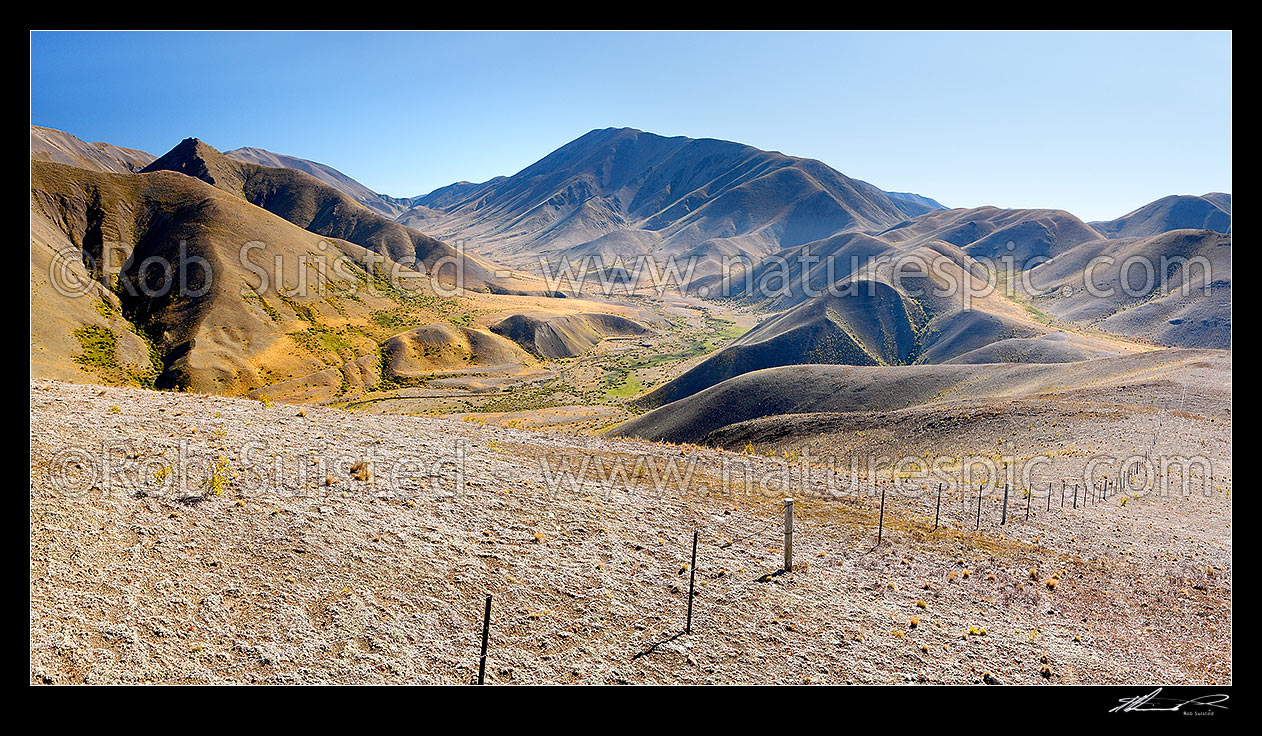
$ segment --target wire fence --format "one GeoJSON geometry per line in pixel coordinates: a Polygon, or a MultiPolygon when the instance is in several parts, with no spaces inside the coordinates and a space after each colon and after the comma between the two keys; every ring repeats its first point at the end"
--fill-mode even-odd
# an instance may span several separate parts
{"type": "MultiPolygon", "coordinates": [[[[610,620],[618,617],[612,606],[617,588],[610,584],[596,584],[577,594],[566,592],[565,602],[579,609],[578,614],[556,622],[551,609],[530,611],[501,619],[483,616],[488,597],[502,606],[522,591],[541,591],[540,583],[524,583],[479,594],[454,602],[426,595],[417,596],[433,608],[401,619],[384,620],[359,631],[212,668],[206,668],[150,683],[161,684],[208,679],[218,674],[255,665],[272,665],[329,650],[337,644],[372,635],[385,629],[415,626],[444,614],[456,614],[465,631],[453,634],[448,643],[456,646],[479,673],[499,657],[519,661],[524,657],[547,653],[551,667],[560,667],[593,640],[577,632],[591,627],[608,632],[610,620]],[[549,624],[539,631],[520,631],[538,621],[549,624]],[[569,646],[557,652],[546,648],[570,640],[569,646]],[[488,628],[484,646],[478,642],[488,628]]],[[[626,644],[614,644],[607,666],[582,673],[585,680],[603,677],[668,641],[684,634],[683,608],[691,603],[697,608],[692,624],[702,626],[720,624],[719,614],[734,595],[791,571],[792,561],[779,571],[754,575],[732,572],[717,559],[725,553],[740,551],[756,541],[779,540],[782,533],[790,541],[796,525],[786,527],[787,516],[765,511],[793,501],[778,499],[743,509],[726,511],[733,517],[723,522],[694,525],[700,547],[709,551],[699,557],[697,567],[707,564],[711,579],[702,579],[700,592],[690,583],[683,606],[674,598],[661,599],[658,605],[646,611],[639,600],[625,606],[640,613],[628,622],[617,622],[614,634],[604,633],[599,641],[628,637],[626,644]],[[634,631],[649,631],[656,644],[630,634],[634,631]]],[[[928,533],[951,527],[962,532],[989,530],[1046,519],[1049,512],[1069,513],[1095,507],[1123,492],[1118,481],[1107,479],[1090,483],[1064,478],[1045,481],[1041,489],[1035,484],[1014,494],[1006,485],[1001,496],[988,494],[985,486],[975,489],[940,484],[931,498],[932,522],[926,515],[926,505],[919,503],[913,508],[891,508],[890,517],[903,525],[922,525],[928,533]],[[960,502],[944,516],[943,497],[960,502]]],[[[809,599],[776,585],[777,594],[792,599],[801,610],[819,613],[821,621],[830,622],[830,615],[809,599]]],[[[881,489],[881,513],[872,532],[876,549],[884,537],[888,488],[881,489]]],[[[663,506],[672,514],[695,516],[697,509],[684,503],[663,506]]],[[[876,493],[850,497],[851,503],[876,502],[876,493]]],[[[525,682],[552,683],[557,678],[537,676],[525,682]]],[[[608,534],[604,540],[635,544],[632,540],[608,534]]],[[[682,549],[679,562],[695,576],[682,549]]]]}

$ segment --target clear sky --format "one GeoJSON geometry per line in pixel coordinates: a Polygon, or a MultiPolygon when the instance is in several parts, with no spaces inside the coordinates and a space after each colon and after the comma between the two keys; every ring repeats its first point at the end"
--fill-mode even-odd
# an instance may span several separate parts
{"type": "Polygon", "coordinates": [[[1052,207],[1069,210],[1085,219],[1111,219],[1165,194],[1231,191],[1231,38],[1229,33],[721,33],[351,33],[33,33],[31,37],[31,122],[159,155],[191,135],[223,150],[250,145],[327,163],[382,193],[411,197],[458,180],[478,181],[519,170],[590,129],[629,126],[665,135],[721,138],[814,159],[887,190],[919,192],[950,206],[1052,207]]]}

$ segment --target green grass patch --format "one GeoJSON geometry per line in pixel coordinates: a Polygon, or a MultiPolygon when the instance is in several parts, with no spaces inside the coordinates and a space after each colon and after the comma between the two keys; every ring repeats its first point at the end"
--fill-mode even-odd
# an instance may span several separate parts
{"type": "Polygon", "coordinates": [[[286,333],[299,347],[320,358],[330,365],[338,365],[354,358],[354,347],[345,336],[324,326],[316,326],[301,331],[286,333]]]}
{"type": "Polygon", "coordinates": [[[641,392],[645,388],[636,373],[632,371],[612,371],[610,376],[606,376],[606,396],[613,398],[630,398],[641,392]]]}
{"type": "Polygon", "coordinates": [[[130,365],[119,364],[117,356],[118,339],[116,334],[108,328],[100,325],[87,325],[75,330],[73,334],[80,344],[81,352],[72,357],[74,362],[87,368],[109,382],[114,383],[152,387],[157,371],[153,369],[143,369],[130,365]]]}

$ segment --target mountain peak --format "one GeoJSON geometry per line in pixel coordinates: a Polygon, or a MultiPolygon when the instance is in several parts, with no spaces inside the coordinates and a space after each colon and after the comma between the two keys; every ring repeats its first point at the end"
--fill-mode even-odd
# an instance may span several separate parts
{"type": "Polygon", "coordinates": [[[213,147],[194,137],[190,137],[183,140],[169,151],[145,167],[140,173],[147,173],[163,170],[174,171],[198,178],[207,183],[228,191],[239,191],[243,182],[243,178],[238,165],[213,147]]]}

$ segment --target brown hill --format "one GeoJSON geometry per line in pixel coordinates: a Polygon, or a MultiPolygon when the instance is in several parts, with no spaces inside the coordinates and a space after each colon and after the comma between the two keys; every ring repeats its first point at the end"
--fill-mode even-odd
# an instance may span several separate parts
{"type": "Polygon", "coordinates": [[[534,361],[519,346],[499,335],[467,327],[459,327],[447,324],[431,324],[396,335],[384,343],[382,351],[386,368],[393,376],[401,378],[416,378],[451,372],[465,373],[475,366],[484,371],[514,371],[534,361]]]}
{"type": "Polygon", "coordinates": [[[941,241],[958,247],[971,257],[997,259],[1009,255],[1019,262],[1038,256],[1051,256],[1079,243],[1100,238],[1099,233],[1070,213],[1059,210],[1017,209],[1003,209],[992,206],[931,212],[875,234],[877,238],[893,243],[911,244],[941,241]]]}
{"type": "Polygon", "coordinates": [[[248,201],[314,233],[355,243],[395,261],[428,272],[438,266],[438,278],[454,283],[457,279],[454,263],[460,264],[463,287],[472,290],[504,289],[507,278],[496,278],[496,268],[472,254],[464,254],[447,244],[387,219],[367,209],[340,191],[304,172],[292,169],[266,167],[231,159],[195,138],[188,138],[145,168],[145,172],[165,170],[176,171],[198,179],[248,201]]]}
{"type": "Polygon", "coordinates": [[[492,331],[513,341],[535,355],[552,359],[572,357],[586,352],[608,337],[622,337],[646,334],[650,330],[639,323],[618,315],[598,313],[557,314],[540,312],[513,314],[491,325],[492,331]]]}
{"type": "Polygon", "coordinates": [[[77,371],[111,383],[145,383],[217,393],[241,393],[273,381],[313,373],[377,351],[378,327],[371,316],[405,310],[416,318],[442,318],[452,307],[422,286],[415,291],[401,292],[364,270],[368,251],[352,242],[319,236],[198,179],[165,171],[137,174],[109,174],[37,160],[31,164],[32,274],[32,367],[36,375],[64,376],[77,371]],[[56,288],[62,268],[79,275],[87,287],[63,294],[56,288]],[[333,263],[338,256],[345,257],[324,271],[323,280],[302,288],[310,263],[333,263]],[[171,273],[160,264],[184,264],[185,286],[163,280],[171,273]],[[243,254],[243,243],[262,243],[262,249],[243,254]]]}
{"type": "Polygon", "coordinates": [[[146,152],[134,149],[124,148],[101,142],[88,143],[67,132],[54,129],[30,125],[30,160],[60,163],[107,173],[130,173],[138,171],[153,161],[155,157],[146,152]]]}

